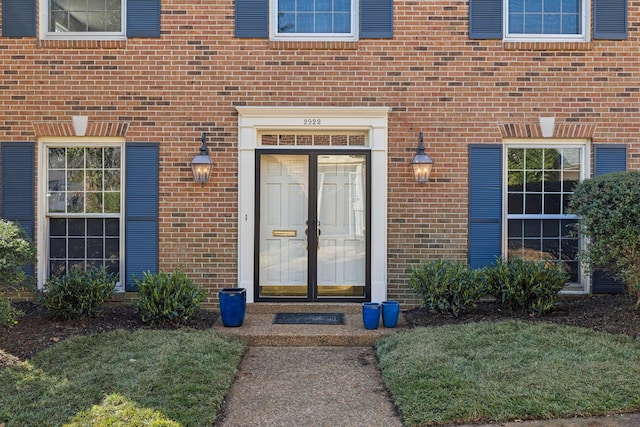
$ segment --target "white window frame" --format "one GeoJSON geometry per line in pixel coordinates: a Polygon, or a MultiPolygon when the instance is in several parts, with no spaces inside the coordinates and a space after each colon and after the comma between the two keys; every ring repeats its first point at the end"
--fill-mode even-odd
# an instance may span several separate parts
{"type": "Polygon", "coordinates": [[[357,41],[359,33],[359,10],[360,4],[359,0],[350,0],[351,4],[351,33],[278,33],[278,0],[269,0],[270,22],[269,28],[270,40],[277,41],[357,41]]]}
{"type": "MultiPolygon", "coordinates": [[[[508,252],[508,219],[514,219],[513,216],[508,214],[508,190],[507,186],[508,178],[508,149],[567,148],[581,148],[581,166],[580,181],[590,178],[590,159],[591,145],[589,140],[581,139],[543,140],[533,139],[524,141],[521,139],[513,139],[511,140],[503,140],[502,169],[502,258],[506,260],[508,252]]],[[[567,287],[559,293],[568,295],[575,294],[590,294],[591,286],[590,274],[581,263],[580,268],[580,287],[575,284],[569,283],[567,287]]],[[[553,218],[548,219],[576,219],[576,215],[568,215],[551,215],[553,218]]],[[[586,243],[585,239],[580,235],[579,247],[579,251],[584,250],[586,243]]],[[[517,218],[527,219],[528,214],[517,215],[517,218]]],[[[531,215],[535,218],[540,219],[541,215],[531,215]]]]}
{"type": "Polygon", "coordinates": [[[582,33],[574,35],[566,34],[567,35],[559,34],[512,34],[509,30],[509,4],[510,0],[503,0],[503,15],[504,41],[520,41],[543,42],[583,42],[590,41],[591,17],[591,0],[580,0],[583,12],[581,18],[581,23],[582,33]]]}
{"type": "MultiPolygon", "coordinates": [[[[120,271],[119,280],[116,286],[115,292],[124,292],[125,252],[125,170],[126,160],[125,139],[120,137],[43,137],[38,139],[38,188],[37,229],[37,288],[42,291],[48,277],[49,253],[49,216],[67,217],[63,215],[49,215],[47,203],[48,183],[48,171],[47,152],[49,148],[60,147],[119,147],[121,151],[121,175],[120,212],[118,217],[120,221],[120,237],[119,241],[120,263],[120,271]]],[[[95,216],[102,218],[106,216],[101,214],[95,216]]]]}
{"type": "Polygon", "coordinates": [[[127,0],[121,0],[121,31],[117,32],[61,32],[49,31],[50,18],[49,13],[49,0],[39,0],[39,8],[40,12],[39,21],[39,25],[40,39],[45,40],[126,40],[126,32],[127,0]]]}

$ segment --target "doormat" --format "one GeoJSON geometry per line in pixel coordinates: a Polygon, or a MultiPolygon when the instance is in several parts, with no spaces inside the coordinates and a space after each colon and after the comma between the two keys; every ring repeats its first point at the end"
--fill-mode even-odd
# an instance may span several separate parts
{"type": "Polygon", "coordinates": [[[276,313],[272,324],[304,324],[327,325],[344,325],[344,313],[276,313]]]}

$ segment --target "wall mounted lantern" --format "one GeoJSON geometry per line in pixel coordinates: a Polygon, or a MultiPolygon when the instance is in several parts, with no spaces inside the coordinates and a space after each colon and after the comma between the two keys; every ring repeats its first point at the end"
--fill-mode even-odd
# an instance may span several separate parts
{"type": "Polygon", "coordinates": [[[419,134],[419,144],[416,153],[413,158],[411,162],[414,177],[415,181],[419,183],[423,183],[428,182],[431,173],[432,167],[434,162],[429,155],[425,153],[425,148],[423,142],[423,134],[421,131],[419,134]]]}
{"type": "Polygon", "coordinates": [[[200,154],[194,157],[190,164],[193,174],[194,181],[200,183],[203,187],[205,183],[209,182],[214,164],[209,155],[209,151],[206,144],[206,133],[201,133],[201,141],[200,154]]]}

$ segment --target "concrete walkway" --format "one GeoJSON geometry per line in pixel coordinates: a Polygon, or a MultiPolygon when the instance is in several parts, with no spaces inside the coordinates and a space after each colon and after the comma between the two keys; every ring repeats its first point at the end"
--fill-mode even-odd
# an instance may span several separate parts
{"type": "Polygon", "coordinates": [[[227,427],[272,426],[324,426],[328,427],[369,426],[383,426],[388,427],[403,426],[389,398],[381,379],[373,349],[369,347],[334,347],[250,347],[241,364],[239,374],[226,401],[225,418],[218,425],[227,427]]]}
{"type": "MultiPolygon", "coordinates": [[[[395,329],[364,330],[359,305],[314,305],[296,304],[286,305],[256,304],[249,308],[243,326],[236,328],[224,328],[219,319],[213,327],[221,332],[241,337],[250,344],[241,364],[239,372],[225,403],[223,418],[216,423],[217,427],[277,426],[282,427],[326,427],[375,426],[394,427],[403,425],[401,417],[397,412],[381,379],[373,346],[378,339],[405,329],[404,321],[395,329]],[[345,325],[272,325],[273,312],[285,310],[292,311],[335,312],[345,312],[345,325]]],[[[612,416],[535,421],[516,421],[505,423],[476,424],[472,427],[640,427],[640,414],[622,414],[612,416]]]]}

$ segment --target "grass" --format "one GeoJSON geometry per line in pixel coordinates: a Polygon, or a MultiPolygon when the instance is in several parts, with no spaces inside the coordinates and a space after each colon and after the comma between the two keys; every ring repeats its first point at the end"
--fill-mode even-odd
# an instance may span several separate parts
{"type": "Polygon", "coordinates": [[[386,338],[379,343],[377,348],[383,377],[408,426],[418,426],[493,421],[497,422],[516,419],[546,419],[554,417],[581,416],[637,410],[640,406],[640,342],[629,337],[596,332],[585,329],[552,324],[509,321],[497,323],[476,323],[435,328],[419,328],[386,338]]]}
{"type": "Polygon", "coordinates": [[[212,425],[236,373],[245,345],[242,341],[222,336],[212,331],[180,330],[141,330],[134,332],[118,331],[71,338],[45,350],[28,362],[0,370],[0,425],[4,422],[10,427],[45,425],[94,426],[195,426],[212,425]]]}

